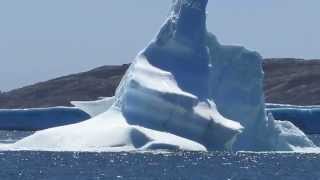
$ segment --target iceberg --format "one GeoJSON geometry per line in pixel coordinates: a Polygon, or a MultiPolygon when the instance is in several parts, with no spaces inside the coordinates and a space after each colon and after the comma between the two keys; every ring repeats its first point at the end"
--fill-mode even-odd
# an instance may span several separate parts
{"type": "Polygon", "coordinates": [[[65,107],[53,107],[49,108],[43,108],[21,109],[0,109],[0,130],[13,130],[30,131],[34,131],[46,129],[54,127],[60,126],[77,123],[81,122],[90,118],[88,114],[77,108],[65,107]]]}
{"type": "Polygon", "coordinates": [[[317,106],[311,107],[290,106],[283,106],[280,108],[275,108],[267,109],[267,111],[273,115],[275,119],[280,120],[284,120],[292,122],[295,125],[301,129],[304,133],[309,134],[320,134],[320,108],[316,107],[317,106]]]}
{"type": "Polygon", "coordinates": [[[270,129],[269,134],[270,141],[272,142],[272,147],[277,151],[286,151],[289,149],[300,152],[304,150],[304,149],[310,152],[314,151],[315,153],[316,148],[314,147],[316,147],[310,139],[298,128],[292,123],[288,121],[276,121],[270,112],[268,115],[270,129]]]}
{"type": "Polygon", "coordinates": [[[94,117],[86,121],[76,124],[58,127],[40,131],[9,146],[15,149],[48,150],[68,150],[72,151],[87,150],[108,150],[112,151],[135,150],[153,150],[158,149],[204,151],[218,150],[237,151],[291,151],[307,148],[317,148],[314,144],[297,128],[293,124],[276,121],[271,115],[267,116],[265,106],[262,81],[263,81],[262,58],[258,53],[250,51],[242,47],[220,45],[215,36],[206,30],[206,7],[209,0],[174,0],[169,15],[158,34],[137,56],[123,78],[114,97],[94,103],[75,102],[75,106],[79,106],[94,117]],[[105,107],[104,112],[100,107],[105,107]]]}
{"type": "Polygon", "coordinates": [[[266,103],[266,108],[269,109],[287,108],[292,109],[320,109],[320,105],[316,105],[304,106],[297,105],[283,104],[278,104],[266,103]]]}

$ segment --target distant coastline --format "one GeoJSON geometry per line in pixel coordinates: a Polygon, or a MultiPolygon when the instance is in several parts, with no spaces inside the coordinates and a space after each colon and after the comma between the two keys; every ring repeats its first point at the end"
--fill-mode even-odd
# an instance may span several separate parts
{"type": "MultiPolygon", "coordinates": [[[[0,92],[0,109],[23,108],[32,108],[59,106],[71,106],[70,101],[75,100],[94,100],[100,97],[104,97],[113,96],[115,90],[123,75],[129,66],[128,64],[116,66],[102,66],[89,71],[61,77],[47,81],[38,83],[6,92],[0,92]]],[[[266,102],[271,103],[276,103],[302,105],[320,105],[320,60],[309,60],[290,58],[270,58],[264,60],[265,81],[264,85],[266,102]]]]}

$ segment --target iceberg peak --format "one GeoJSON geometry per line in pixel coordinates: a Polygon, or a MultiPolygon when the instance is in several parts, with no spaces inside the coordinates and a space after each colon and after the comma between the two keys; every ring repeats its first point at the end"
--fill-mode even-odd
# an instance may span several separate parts
{"type": "Polygon", "coordinates": [[[172,5],[171,12],[167,20],[161,29],[161,30],[156,39],[157,45],[163,45],[169,43],[169,39],[174,39],[178,42],[188,47],[197,49],[205,46],[206,32],[207,32],[206,27],[206,10],[207,0],[175,0],[172,5]]]}
{"type": "Polygon", "coordinates": [[[173,3],[172,4],[173,8],[172,8],[175,12],[179,12],[183,7],[189,7],[200,10],[201,11],[205,11],[208,3],[208,0],[173,0],[173,3]]]}

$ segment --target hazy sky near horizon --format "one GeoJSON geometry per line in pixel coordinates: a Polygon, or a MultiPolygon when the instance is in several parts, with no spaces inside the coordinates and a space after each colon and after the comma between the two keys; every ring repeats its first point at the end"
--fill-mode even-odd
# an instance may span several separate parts
{"type": "MultiPolygon", "coordinates": [[[[85,71],[98,66],[110,64],[121,64],[131,62],[137,53],[146,46],[148,42],[152,39],[165,19],[171,0],[128,0],[124,1],[114,0],[30,0],[26,1],[18,0],[0,1],[0,90],[7,90],[15,88],[67,74],[85,71]]],[[[220,43],[242,45],[252,50],[259,51],[263,57],[292,57],[309,59],[314,58],[320,58],[320,26],[318,22],[320,17],[320,0],[267,0],[263,1],[249,0],[234,1],[230,0],[209,0],[208,10],[208,30],[217,35],[220,43]]]]}

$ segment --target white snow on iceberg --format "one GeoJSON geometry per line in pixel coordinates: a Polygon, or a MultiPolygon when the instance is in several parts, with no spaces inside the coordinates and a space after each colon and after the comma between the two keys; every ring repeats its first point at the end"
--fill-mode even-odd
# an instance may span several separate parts
{"type": "Polygon", "coordinates": [[[40,131],[29,137],[21,140],[11,146],[10,148],[16,150],[27,150],[60,151],[130,151],[141,150],[141,151],[158,149],[173,150],[183,149],[193,151],[205,151],[206,149],[203,145],[169,133],[156,131],[139,126],[129,125],[118,110],[113,108],[108,111],[97,116],[88,121],[86,121],[76,124],[40,131]]]}
{"type": "Polygon", "coordinates": [[[113,104],[100,115],[101,110],[89,109],[96,116],[87,121],[77,124],[44,130],[13,144],[10,148],[41,150],[115,150],[142,150],[165,149],[203,150],[244,150],[257,151],[280,150],[289,151],[298,148],[315,148],[312,142],[297,128],[291,124],[282,124],[266,116],[262,84],[263,78],[262,59],[257,53],[249,51],[241,47],[220,45],[214,36],[206,30],[206,12],[207,0],[174,0],[171,12],[156,38],[139,54],[130,67],[119,86],[115,95],[113,104]]]}
{"type": "Polygon", "coordinates": [[[96,116],[106,111],[106,109],[110,108],[114,102],[115,101],[115,97],[108,97],[93,101],[71,101],[70,103],[75,106],[77,107],[88,114],[92,117],[96,116]]]}

